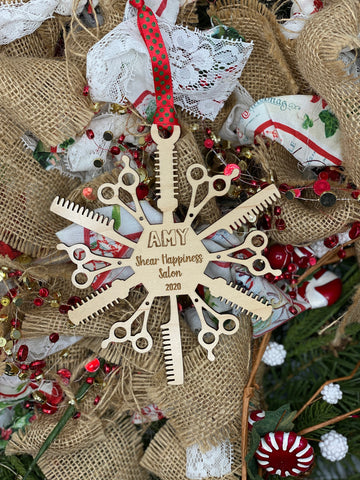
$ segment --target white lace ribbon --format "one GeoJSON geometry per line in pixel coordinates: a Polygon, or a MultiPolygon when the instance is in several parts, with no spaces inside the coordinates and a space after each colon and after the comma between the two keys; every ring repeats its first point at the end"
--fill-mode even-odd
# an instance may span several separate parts
{"type": "MultiPolygon", "coordinates": [[[[253,44],[235,40],[212,38],[215,28],[206,32],[192,31],[179,25],[172,25],[158,18],[158,22],[169,57],[173,82],[174,102],[190,113],[198,117],[214,120],[224,103],[236,86],[242,71],[253,48],[253,44]]],[[[150,58],[145,44],[138,30],[136,19],[131,18],[119,25],[91,48],[87,57],[87,76],[93,101],[120,103],[126,98],[133,103],[142,115],[148,117],[155,111],[154,86],[150,58]]]]}
{"type": "Polygon", "coordinates": [[[232,445],[229,440],[225,440],[218,445],[203,453],[200,450],[197,444],[191,446],[186,449],[186,475],[189,480],[199,480],[210,477],[214,477],[218,478],[231,473],[231,465],[233,460],[232,445]]]}
{"type": "MultiPolygon", "coordinates": [[[[0,45],[4,45],[30,34],[40,27],[43,22],[52,17],[54,12],[64,15],[71,15],[72,11],[73,0],[30,0],[26,2],[21,0],[15,0],[10,3],[2,3],[0,0],[0,45]]],[[[75,12],[79,14],[84,7],[87,0],[80,0],[75,12]]],[[[92,4],[94,8],[98,4],[98,0],[93,0],[92,4]]]]}

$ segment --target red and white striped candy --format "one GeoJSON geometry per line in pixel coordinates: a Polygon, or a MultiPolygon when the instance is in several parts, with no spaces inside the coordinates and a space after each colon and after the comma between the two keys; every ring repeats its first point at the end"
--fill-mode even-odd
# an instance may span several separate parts
{"type": "Polygon", "coordinates": [[[249,431],[251,431],[255,422],[262,420],[265,418],[265,411],[263,410],[254,410],[249,414],[248,419],[248,427],[249,431]]]}
{"type": "Polygon", "coordinates": [[[293,476],[298,476],[303,474],[309,470],[314,460],[314,453],[313,449],[306,439],[293,432],[272,432],[265,435],[261,440],[258,448],[255,454],[258,464],[268,472],[282,477],[293,476]]]}

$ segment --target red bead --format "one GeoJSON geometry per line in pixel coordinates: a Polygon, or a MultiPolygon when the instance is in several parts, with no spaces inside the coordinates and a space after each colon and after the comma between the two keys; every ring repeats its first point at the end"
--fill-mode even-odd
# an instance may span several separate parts
{"type": "Polygon", "coordinates": [[[142,199],[146,198],[149,193],[149,188],[146,184],[142,183],[140,183],[136,188],[136,194],[139,200],[144,200],[142,199]]]}
{"type": "Polygon", "coordinates": [[[59,334],[55,332],[49,335],[49,339],[51,343],[55,343],[58,342],[59,338],[59,334]]]}
{"type": "Polygon", "coordinates": [[[275,221],[275,226],[277,230],[281,231],[285,230],[286,226],[286,225],[285,221],[281,218],[275,221]]]}
{"type": "Polygon", "coordinates": [[[279,206],[275,206],[274,209],[274,215],[278,216],[281,215],[282,211],[281,207],[279,206]]]}
{"type": "Polygon", "coordinates": [[[83,90],[83,94],[84,96],[88,96],[89,92],[89,85],[85,85],[87,86],[84,86],[83,90]]]}
{"type": "Polygon", "coordinates": [[[319,179],[324,180],[328,180],[328,172],[324,171],[323,171],[319,173],[318,178],[319,179]]]}
{"type": "Polygon", "coordinates": [[[152,140],[151,134],[149,134],[145,136],[145,141],[148,145],[149,144],[153,143],[153,138],[152,140]]]}
{"type": "Polygon", "coordinates": [[[213,132],[211,130],[208,126],[205,130],[206,134],[209,135],[213,132]]]}
{"type": "Polygon", "coordinates": [[[48,297],[49,293],[49,290],[47,288],[43,287],[44,288],[40,288],[39,292],[38,292],[40,297],[44,297],[44,298],[48,297]]]}
{"type": "Polygon", "coordinates": [[[268,282],[273,283],[273,282],[275,278],[273,274],[269,273],[268,273],[264,275],[265,278],[268,282]]]}
{"type": "Polygon", "coordinates": [[[296,272],[298,268],[296,264],[292,263],[290,263],[287,268],[288,272],[292,273],[296,272]]]}
{"type": "Polygon", "coordinates": [[[20,346],[17,353],[17,360],[21,362],[23,362],[27,359],[29,350],[27,345],[24,344],[20,346]]]}
{"type": "Polygon", "coordinates": [[[77,419],[80,418],[81,414],[81,412],[77,412],[73,415],[73,419],[77,419]]]}
{"type": "Polygon", "coordinates": [[[13,298],[17,296],[18,292],[19,291],[15,288],[11,288],[9,291],[10,296],[13,298]]]}
{"type": "Polygon", "coordinates": [[[85,133],[86,133],[86,135],[90,140],[94,138],[95,135],[94,134],[93,130],[89,129],[87,129],[85,133]]]}
{"type": "Polygon", "coordinates": [[[241,152],[242,147],[241,146],[237,146],[235,149],[235,152],[238,154],[242,153],[241,152]]]}
{"type": "Polygon", "coordinates": [[[140,125],[137,127],[137,131],[140,133],[141,133],[145,130],[145,126],[144,125],[140,125]]]}
{"type": "Polygon", "coordinates": [[[38,307],[42,306],[44,302],[44,300],[42,298],[38,297],[33,300],[33,304],[38,307]]]}
{"type": "Polygon", "coordinates": [[[29,369],[29,365],[25,364],[21,364],[23,365],[20,365],[20,369],[24,371],[30,370],[29,369]]]}
{"type": "Polygon", "coordinates": [[[292,290],[288,293],[291,299],[295,299],[297,295],[297,294],[295,290],[292,290]]]}
{"type": "Polygon", "coordinates": [[[99,402],[101,398],[100,396],[96,396],[94,400],[94,405],[98,405],[99,402]]]}
{"type": "Polygon", "coordinates": [[[94,378],[90,377],[86,378],[86,383],[89,384],[93,384],[94,382],[94,378]]]}
{"type": "Polygon", "coordinates": [[[340,173],[335,170],[330,170],[329,175],[329,179],[333,181],[339,181],[340,177],[340,173]]]}
{"type": "Polygon", "coordinates": [[[100,366],[100,362],[98,358],[95,358],[95,359],[86,364],[84,368],[86,368],[84,369],[90,373],[96,372],[99,368],[100,366]]]}
{"type": "Polygon", "coordinates": [[[292,278],[292,273],[288,272],[286,272],[282,275],[284,275],[284,279],[286,280],[290,280],[288,279],[292,278]]]}
{"type": "Polygon", "coordinates": [[[292,315],[296,315],[297,314],[297,310],[296,307],[292,306],[289,307],[289,311],[292,315]]]}
{"type": "Polygon", "coordinates": [[[120,135],[118,139],[118,143],[121,144],[123,143],[125,139],[125,135],[123,134],[121,135],[120,135]]]}
{"type": "Polygon", "coordinates": [[[291,187],[288,185],[284,183],[283,183],[279,185],[279,190],[281,193],[285,193],[289,190],[290,190],[291,187]]]}
{"type": "Polygon", "coordinates": [[[278,431],[267,433],[262,439],[255,453],[255,457],[259,465],[264,469],[271,474],[276,474],[282,477],[302,475],[309,470],[314,461],[314,453],[313,449],[306,439],[293,432],[285,432],[278,431]]]}
{"type": "Polygon", "coordinates": [[[265,230],[270,230],[271,228],[271,224],[272,220],[270,216],[268,214],[264,214],[261,219],[261,227],[265,230]]]}
{"type": "Polygon", "coordinates": [[[139,152],[136,150],[135,150],[132,155],[133,155],[134,160],[137,160],[139,157],[139,152]]]}
{"type": "Polygon", "coordinates": [[[113,155],[119,155],[121,150],[120,149],[118,146],[112,146],[110,149],[110,153],[113,155]]]}
{"type": "Polygon", "coordinates": [[[279,269],[286,268],[289,264],[291,260],[291,257],[287,251],[285,245],[275,244],[271,246],[270,245],[267,257],[272,268],[279,269]]]}
{"type": "Polygon", "coordinates": [[[67,314],[70,309],[71,309],[70,305],[66,305],[64,304],[59,306],[59,312],[62,314],[67,314]]]}
{"type": "Polygon", "coordinates": [[[91,187],[84,187],[82,191],[82,194],[86,199],[91,200],[96,200],[96,194],[94,193],[94,189],[91,187]]]}
{"type": "Polygon", "coordinates": [[[234,170],[238,170],[238,174],[232,179],[235,180],[239,179],[241,175],[241,171],[239,166],[235,164],[227,164],[224,169],[224,173],[226,176],[230,176],[234,170]]]}
{"type": "Polygon", "coordinates": [[[58,370],[57,373],[62,379],[64,384],[69,384],[69,381],[71,377],[71,373],[69,369],[63,368],[58,370]]]}
{"type": "Polygon", "coordinates": [[[204,144],[205,148],[209,149],[213,148],[214,144],[214,141],[212,139],[208,138],[209,139],[205,139],[204,144]]]}
{"type": "Polygon", "coordinates": [[[313,256],[312,255],[309,259],[309,264],[312,266],[314,266],[317,262],[316,258],[313,256]]]}
{"type": "Polygon", "coordinates": [[[287,244],[285,247],[287,252],[291,254],[294,252],[294,248],[291,244],[287,244]]]}
{"type": "Polygon", "coordinates": [[[67,302],[68,305],[73,306],[77,305],[77,304],[81,303],[81,298],[77,296],[73,296],[69,298],[67,302]]]}
{"type": "Polygon", "coordinates": [[[360,222],[354,222],[351,228],[350,227],[349,235],[350,239],[354,240],[360,236],[360,222]]]}
{"type": "Polygon", "coordinates": [[[305,256],[301,257],[300,257],[297,263],[299,267],[300,268],[304,269],[305,267],[306,269],[309,263],[309,261],[307,257],[305,256]]]}
{"type": "Polygon", "coordinates": [[[325,240],[324,238],[324,243],[325,247],[329,248],[330,249],[335,247],[339,243],[339,239],[337,235],[333,235],[329,237],[328,236],[325,240]]]}
{"type": "Polygon", "coordinates": [[[317,180],[313,185],[313,189],[316,195],[320,196],[323,193],[331,190],[331,187],[328,181],[324,180],[317,180]]]}
{"type": "Polygon", "coordinates": [[[51,415],[57,412],[58,408],[56,406],[42,405],[41,408],[42,412],[45,414],[51,415]]]}
{"type": "Polygon", "coordinates": [[[26,403],[25,401],[24,408],[29,409],[33,406],[32,405],[31,402],[27,401],[26,403]]]}
{"type": "Polygon", "coordinates": [[[111,366],[107,364],[104,364],[104,370],[105,374],[109,374],[112,370],[111,366]]]}
{"type": "Polygon", "coordinates": [[[351,193],[352,198],[357,199],[358,199],[359,195],[360,195],[360,191],[358,190],[356,190],[351,193]]]}
{"type": "Polygon", "coordinates": [[[43,360],[37,360],[32,362],[31,362],[29,366],[30,366],[30,369],[34,370],[38,370],[44,368],[46,366],[46,362],[43,360]]]}
{"type": "Polygon", "coordinates": [[[337,254],[340,259],[342,259],[346,258],[347,254],[345,250],[344,249],[340,249],[337,254]]]}

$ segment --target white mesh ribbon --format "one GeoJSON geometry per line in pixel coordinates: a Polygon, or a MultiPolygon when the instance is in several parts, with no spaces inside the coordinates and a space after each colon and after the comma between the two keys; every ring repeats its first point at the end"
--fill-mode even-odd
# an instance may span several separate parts
{"type": "Polygon", "coordinates": [[[232,446],[229,440],[226,440],[202,454],[197,444],[192,445],[186,449],[186,475],[189,480],[196,480],[211,477],[221,477],[227,474],[231,473],[231,466],[233,458],[232,451],[232,446]]]}
{"type": "MultiPolygon", "coordinates": [[[[169,57],[173,82],[174,96],[175,103],[195,116],[213,120],[237,84],[242,71],[253,48],[253,44],[235,40],[213,38],[214,29],[206,32],[191,31],[184,27],[170,24],[158,18],[159,25],[169,57]]],[[[132,18],[119,25],[90,49],[87,58],[87,76],[93,101],[120,103],[126,98],[138,109],[141,114],[150,117],[155,110],[154,87],[150,58],[145,44],[138,30],[136,19],[132,18]]]]}

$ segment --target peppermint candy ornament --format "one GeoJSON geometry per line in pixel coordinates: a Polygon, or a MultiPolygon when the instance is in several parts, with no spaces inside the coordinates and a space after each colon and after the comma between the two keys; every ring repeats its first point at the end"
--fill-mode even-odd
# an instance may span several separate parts
{"type": "Polygon", "coordinates": [[[268,472],[283,477],[302,475],[309,470],[314,460],[314,453],[313,449],[306,439],[293,432],[277,432],[268,433],[262,438],[258,448],[255,453],[258,464],[268,472]]]}
{"type": "Polygon", "coordinates": [[[263,420],[265,417],[265,411],[263,410],[254,410],[249,414],[248,419],[248,427],[249,431],[251,431],[255,422],[263,420]]]}

